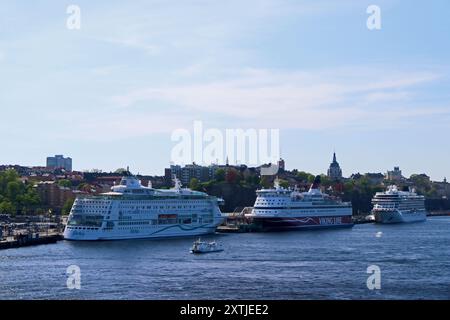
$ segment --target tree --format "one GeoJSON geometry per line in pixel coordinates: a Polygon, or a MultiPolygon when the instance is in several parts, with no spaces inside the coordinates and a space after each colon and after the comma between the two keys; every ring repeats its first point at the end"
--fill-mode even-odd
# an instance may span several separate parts
{"type": "Polygon", "coordinates": [[[128,173],[127,169],[123,168],[119,168],[113,173],[121,175],[128,175],[129,171],[128,173]]]}
{"type": "Polygon", "coordinates": [[[90,192],[92,188],[90,184],[86,183],[82,183],[78,186],[78,190],[83,191],[88,193],[90,192]]]}
{"type": "Polygon", "coordinates": [[[64,179],[62,179],[58,181],[58,185],[62,187],[69,188],[73,187],[72,186],[72,182],[70,180],[64,179]]]}
{"type": "Polygon", "coordinates": [[[225,180],[225,175],[226,173],[224,169],[218,169],[215,173],[215,179],[220,182],[225,180]]]}
{"type": "Polygon", "coordinates": [[[311,174],[303,171],[299,172],[298,171],[296,175],[301,182],[306,182],[311,183],[313,182],[315,177],[311,174]]]}
{"type": "Polygon", "coordinates": [[[17,197],[21,193],[23,186],[20,182],[16,181],[11,181],[7,183],[6,192],[6,197],[10,199],[13,202],[15,202],[17,197]]]}
{"type": "Polygon", "coordinates": [[[332,183],[331,179],[326,175],[323,174],[319,177],[321,177],[321,183],[323,186],[327,186],[327,187],[331,185],[332,183]]]}
{"type": "Polygon", "coordinates": [[[68,199],[64,204],[62,210],[62,214],[65,215],[69,214],[73,205],[74,201],[74,199],[72,198],[70,199],[68,199]]]}
{"type": "Polygon", "coordinates": [[[250,175],[245,178],[245,182],[248,184],[252,184],[254,180],[253,176],[250,175]]]}
{"type": "Polygon", "coordinates": [[[370,212],[372,208],[371,201],[376,192],[382,191],[383,187],[371,184],[369,179],[366,177],[362,177],[359,179],[346,182],[343,185],[343,201],[352,201],[353,213],[356,214],[366,214],[370,212]]]}
{"type": "Polygon", "coordinates": [[[279,179],[279,183],[280,187],[288,189],[286,188],[289,188],[289,182],[287,180],[279,179]]]}
{"type": "Polygon", "coordinates": [[[269,188],[271,186],[271,182],[269,178],[269,176],[263,175],[260,180],[260,185],[264,188],[269,188]]]}
{"type": "Polygon", "coordinates": [[[11,202],[7,201],[4,201],[0,203],[0,214],[4,214],[13,215],[16,213],[16,207],[11,202]]]}
{"type": "Polygon", "coordinates": [[[430,193],[431,196],[433,194],[429,192],[432,190],[432,185],[429,177],[423,174],[414,174],[410,176],[410,180],[413,182],[414,186],[418,189],[419,193],[424,194],[430,193]]]}
{"type": "Polygon", "coordinates": [[[236,169],[230,168],[232,169],[227,170],[225,180],[226,178],[226,182],[229,183],[233,184],[237,182],[238,180],[238,173],[236,169]]]}
{"type": "Polygon", "coordinates": [[[26,189],[25,193],[23,193],[17,196],[16,201],[18,207],[20,207],[23,213],[29,213],[35,211],[36,207],[41,203],[41,200],[39,196],[34,188],[30,186],[29,185],[26,189]]]}
{"type": "Polygon", "coordinates": [[[7,170],[0,173],[0,203],[2,203],[1,209],[3,213],[11,214],[32,212],[40,202],[39,196],[31,184],[26,182],[22,182],[18,174],[15,170],[7,170]]]}
{"type": "Polygon", "coordinates": [[[198,179],[196,178],[192,178],[190,181],[189,188],[193,190],[199,190],[200,188],[200,184],[198,179]]]}

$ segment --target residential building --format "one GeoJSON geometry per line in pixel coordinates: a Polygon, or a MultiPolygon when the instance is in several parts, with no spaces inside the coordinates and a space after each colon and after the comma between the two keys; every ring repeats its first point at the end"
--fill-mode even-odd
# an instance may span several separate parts
{"type": "Polygon", "coordinates": [[[63,169],[67,171],[72,171],[72,160],[70,157],[66,158],[65,159],[63,155],[56,155],[53,157],[47,157],[47,168],[56,169],[63,169]]]}
{"type": "Polygon", "coordinates": [[[399,167],[394,167],[394,170],[392,171],[387,171],[386,178],[387,180],[395,182],[399,182],[404,180],[406,179],[402,176],[402,172],[399,167]]]}
{"type": "Polygon", "coordinates": [[[186,165],[182,167],[178,165],[172,165],[168,168],[165,169],[165,179],[166,183],[170,183],[174,174],[181,182],[183,186],[189,186],[191,179],[195,178],[202,182],[207,181],[211,179],[211,172],[210,167],[201,166],[194,163],[192,164],[186,165]]]}
{"type": "Polygon", "coordinates": [[[34,186],[37,190],[37,192],[41,199],[43,204],[53,209],[57,212],[60,212],[66,201],[70,199],[74,199],[77,195],[69,188],[61,187],[54,181],[43,181],[34,186]]]}

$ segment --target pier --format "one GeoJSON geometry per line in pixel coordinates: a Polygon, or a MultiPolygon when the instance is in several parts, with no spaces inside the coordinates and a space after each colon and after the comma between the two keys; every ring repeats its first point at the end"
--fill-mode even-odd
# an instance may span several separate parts
{"type": "Polygon", "coordinates": [[[260,227],[252,223],[251,223],[249,219],[245,217],[245,214],[251,213],[252,207],[244,207],[246,208],[239,207],[241,208],[236,208],[234,212],[230,213],[222,213],[226,218],[225,223],[217,227],[217,232],[222,233],[240,233],[257,232],[261,231],[260,227]]]}
{"type": "Polygon", "coordinates": [[[432,211],[428,213],[427,216],[432,216],[430,217],[437,216],[450,216],[450,211],[432,211]]]}
{"type": "Polygon", "coordinates": [[[55,243],[58,241],[63,239],[62,235],[58,233],[46,235],[41,236],[40,234],[25,234],[14,237],[9,237],[2,241],[0,241],[0,249],[4,249],[17,248],[21,247],[38,245],[55,243]]]}
{"type": "Polygon", "coordinates": [[[354,215],[352,216],[352,220],[354,224],[360,224],[373,223],[375,222],[375,218],[372,216],[368,214],[364,215],[354,215]]]}
{"type": "Polygon", "coordinates": [[[0,250],[3,249],[15,248],[38,245],[55,243],[63,238],[62,234],[63,226],[60,222],[37,222],[35,221],[14,219],[0,223],[0,250]]]}

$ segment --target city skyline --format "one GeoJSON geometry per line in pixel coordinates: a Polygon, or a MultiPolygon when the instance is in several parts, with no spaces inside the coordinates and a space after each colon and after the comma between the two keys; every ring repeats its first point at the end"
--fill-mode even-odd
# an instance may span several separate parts
{"type": "Polygon", "coordinates": [[[445,40],[450,26],[446,14],[450,8],[448,1],[435,0],[432,6],[415,0],[407,5],[399,1],[377,1],[382,17],[382,30],[368,30],[366,26],[368,1],[314,1],[252,0],[245,3],[233,1],[227,3],[198,1],[136,1],[132,3],[75,1],[81,10],[81,30],[68,30],[66,24],[68,3],[55,4],[50,1],[29,4],[5,1],[0,4],[0,50],[0,105],[5,121],[0,128],[0,133],[4,138],[0,164],[36,165],[45,163],[45,156],[63,154],[74,159],[74,170],[98,168],[107,171],[128,166],[135,172],[158,175],[170,164],[170,152],[175,143],[171,141],[171,132],[180,128],[192,130],[193,121],[200,120],[209,128],[280,128],[281,155],[286,161],[287,168],[325,174],[335,149],[345,177],[357,172],[385,172],[399,165],[405,176],[415,173],[426,173],[437,182],[450,177],[448,135],[450,119],[449,68],[450,44],[445,40]]]}
{"type": "MultiPolygon", "coordinates": [[[[345,175],[337,160],[336,152],[333,152],[333,158],[326,170],[319,172],[309,172],[300,168],[287,168],[285,159],[281,158],[277,162],[278,168],[284,170],[273,175],[278,175],[286,170],[292,172],[296,170],[299,172],[304,172],[315,175],[323,175],[327,176],[333,180],[352,179],[356,176],[361,175],[377,175],[381,174],[388,180],[393,181],[401,179],[408,179],[413,175],[425,175],[429,177],[430,181],[447,183],[447,176],[440,180],[434,180],[426,171],[409,174],[405,174],[401,167],[397,166],[386,170],[381,170],[370,172],[365,172],[355,171],[351,172],[347,175],[345,175]]],[[[214,170],[211,174],[211,168],[222,168],[229,165],[231,168],[243,165],[249,168],[257,168],[261,166],[253,166],[245,164],[235,164],[229,163],[228,156],[225,163],[216,162],[209,164],[200,164],[193,162],[192,163],[180,164],[171,163],[171,164],[162,168],[163,173],[149,174],[145,172],[133,172],[129,166],[118,167],[114,170],[105,170],[101,168],[94,168],[82,170],[78,170],[74,169],[73,172],[97,173],[110,174],[118,170],[125,170],[133,175],[142,176],[167,177],[167,170],[178,169],[179,171],[176,176],[183,179],[181,169],[193,167],[204,168],[210,168],[208,172],[210,180],[214,175],[214,170]]],[[[12,167],[16,166],[33,169],[34,168],[40,171],[43,169],[50,170],[63,169],[67,172],[71,172],[72,158],[68,157],[64,159],[64,155],[57,155],[54,157],[47,157],[46,161],[46,165],[40,165],[24,166],[20,164],[0,164],[0,167],[12,167]],[[52,164],[59,158],[62,160],[70,160],[69,164],[63,161],[60,165],[52,164]]],[[[182,180],[184,185],[188,185],[190,180],[182,180]]],[[[202,175],[204,171],[195,174],[202,175]]],[[[266,167],[269,163],[261,165],[266,167]]],[[[201,180],[205,180],[203,177],[201,180]]]]}

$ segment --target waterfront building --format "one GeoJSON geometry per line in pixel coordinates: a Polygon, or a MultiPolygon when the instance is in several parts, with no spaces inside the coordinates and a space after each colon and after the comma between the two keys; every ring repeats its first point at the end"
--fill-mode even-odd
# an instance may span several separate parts
{"type": "Polygon", "coordinates": [[[382,173],[366,173],[364,176],[368,179],[370,183],[375,185],[379,185],[383,184],[385,177],[382,173]]]}
{"type": "MultiPolygon", "coordinates": [[[[226,164],[220,164],[214,163],[208,166],[202,166],[194,163],[183,166],[177,165],[170,165],[170,167],[164,169],[164,176],[163,181],[166,186],[170,184],[174,175],[179,179],[184,186],[189,186],[191,179],[195,178],[199,180],[199,182],[206,182],[216,178],[216,172],[219,170],[224,170],[226,175],[232,172],[238,172],[243,178],[247,178],[251,176],[259,176],[260,174],[261,167],[269,167],[270,164],[265,164],[258,167],[249,167],[245,164],[235,165],[230,165],[227,156],[226,164]]],[[[279,172],[285,172],[285,161],[281,158],[277,163],[279,167],[279,172]]]]}
{"type": "Polygon", "coordinates": [[[371,184],[373,184],[378,185],[383,184],[384,178],[384,174],[380,173],[372,173],[370,172],[366,173],[363,175],[358,172],[359,173],[355,173],[350,176],[350,179],[354,180],[358,180],[363,178],[367,178],[371,184]]]}
{"type": "Polygon", "coordinates": [[[404,177],[402,176],[402,172],[399,167],[394,167],[394,170],[392,171],[387,171],[386,178],[387,180],[397,182],[404,180],[404,177]]]}
{"type": "Polygon", "coordinates": [[[70,199],[74,199],[77,195],[69,188],[59,186],[55,181],[44,181],[38,183],[35,187],[40,198],[43,204],[53,209],[57,212],[60,212],[65,203],[70,199]]]}
{"type": "Polygon", "coordinates": [[[336,153],[334,153],[333,156],[333,160],[327,172],[327,175],[330,179],[335,180],[341,180],[342,178],[342,171],[339,164],[336,159],[336,153]]]}
{"type": "Polygon", "coordinates": [[[193,164],[189,164],[183,167],[179,165],[172,165],[168,168],[165,169],[165,181],[170,182],[174,175],[179,179],[184,186],[188,186],[192,178],[197,178],[200,182],[204,182],[212,179],[213,170],[209,167],[201,166],[194,163],[193,164]]]}
{"type": "Polygon", "coordinates": [[[53,157],[47,157],[47,161],[46,164],[47,168],[56,169],[63,169],[67,171],[72,171],[72,160],[70,157],[66,158],[65,159],[63,155],[56,155],[53,157]]]}

